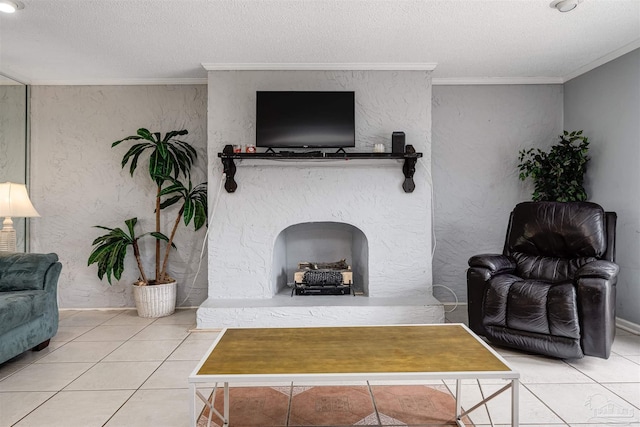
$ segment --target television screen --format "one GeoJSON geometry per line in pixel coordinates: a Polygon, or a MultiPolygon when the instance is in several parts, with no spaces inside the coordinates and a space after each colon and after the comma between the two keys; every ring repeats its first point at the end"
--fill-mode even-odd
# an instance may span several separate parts
{"type": "Polygon", "coordinates": [[[354,92],[345,91],[341,92],[287,91],[257,91],[256,96],[256,146],[261,147],[300,148],[330,148],[351,147],[355,146],[355,129],[354,92]]]}

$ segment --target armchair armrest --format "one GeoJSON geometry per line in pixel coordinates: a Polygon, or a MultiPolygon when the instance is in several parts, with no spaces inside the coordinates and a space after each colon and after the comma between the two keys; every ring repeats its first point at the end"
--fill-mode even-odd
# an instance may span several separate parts
{"type": "Polygon", "coordinates": [[[598,260],[582,266],[576,273],[575,284],[579,311],[581,315],[581,344],[585,354],[605,358],[609,357],[615,334],[616,292],[617,274],[620,268],[614,263],[603,260],[598,260]]]}
{"type": "Polygon", "coordinates": [[[491,276],[496,274],[513,273],[516,268],[516,264],[513,258],[499,254],[483,254],[479,255],[476,255],[470,258],[468,262],[469,266],[473,268],[476,267],[484,268],[489,270],[491,276]]]}
{"type": "Polygon", "coordinates": [[[483,303],[485,295],[487,281],[497,274],[506,274],[515,272],[516,264],[512,258],[501,254],[482,254],[471,257],[468,262],[469,268],[467,271],[467,295],[469,327],[479,335],[486,335],[486,331],[482,323],[483,313],[483,303]]]}
{"type": "Polygon", "coordinates": [[[597,278],[606,280],[610,280],[616,277],[619,271],[619,266],[612,262],[604,260],[596,260],[581,267],[576,273],[576,279],[587,278],[597,278]]]}
{"type": "Polygon", "coordinates": [[[44,282],[44,290],[57,296],[57,286],[62,267],[62,265],[60,262],[52,263],[45,273],[44,282]]]}

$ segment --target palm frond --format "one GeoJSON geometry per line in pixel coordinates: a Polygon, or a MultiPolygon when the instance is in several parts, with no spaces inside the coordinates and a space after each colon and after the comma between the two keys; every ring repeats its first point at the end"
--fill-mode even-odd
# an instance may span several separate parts
{"type": "Polygon", "coordinates": [[[173,205],[183,199],[183,197],[179,195],[177,195],[163,201],[160,205],[160,209],[164,209],[168,207],[173,205]]]}
{"type": "Polygon", "coordinates": [[[137,223],[137,218],[134,217],[125,221],[129,234],[120,228],[112,228],[101,226],[95,226],[109,231],[107,234],[97,237],[92,244],[94,247],[89,257],[87,265],[98,264],[98,277],[102,280],[105,275],[110,285],[112,282],[112,278],[119,280],[124,270],[124,260],[126,256],[128,247],[134,245],[137,240],[134,228],[137,223]]]}
{"type": "Polygon", "coordinates": [[[137,130],[137,135],[146,140],[150,141],[155,142],[151,133],[148,129],[144,128],[141,128],[137,130]]]}
{"type": "Polygon", "coordinates": [[[142,139],[141,137],[137,136],[130,136],[123,139],[113,142],[111,146],[112,148],[116,146],[125,141],[132,140],[137,140],[142,139]]]}

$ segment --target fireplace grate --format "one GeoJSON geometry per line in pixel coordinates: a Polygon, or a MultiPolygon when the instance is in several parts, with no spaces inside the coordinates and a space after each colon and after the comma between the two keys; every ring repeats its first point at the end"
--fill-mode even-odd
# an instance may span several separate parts
{"type": "Polygon", "coordinates": [[[334,263],[316,263],[302,262],[298,264],[299,270],[294,273],[294,286],[292,290],[292,295],[348,295],[352,293],[352,271],[344,259],[334,263]]]}

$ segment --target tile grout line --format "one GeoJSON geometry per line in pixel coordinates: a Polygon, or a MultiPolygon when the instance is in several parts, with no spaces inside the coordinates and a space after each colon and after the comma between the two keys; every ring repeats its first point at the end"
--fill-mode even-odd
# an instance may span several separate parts
{"type": "MultiPolygon", "coordinates": [[[[103,427],[107,425],[116,415],[132,398],[137,392],[139,392],[146,382],[150,379],[153,374],[157,372],[168,359],[186,340],[191,334],[189,331],[187,334],[180,342],[160,363],[149,375],[131,394],[109,417],[102,425],[103,427]]],[[[125,341],[123,343],[119,348],[127,342],[131,341],[134,336],[143,331],[148,327],[156,323],[159,318],[157,318],[131,337],[125,341]]]]}
{"type": "Polygon", "coordinates": [[[287,414],[285,424],[285,426],[289,426],[290,418],[291,414],[292,402],[294,396],[293,395],[293,382],[290,382],[289,391],[289,398],[288,403],[287,414]]]}
{"type": "Polygon", "coordinates": [[[525,384],[521,382],[520,385],[524,388],[530,393],[544,406],[553,414],[561,420],[564,424],[568,426],[570,424],[561,416],[555,411],[542,399],[532,390],[525,384]]]}
{"type": "MultiPolygon", "coordinates": [[[[123,408],[125,404],[129,402],[133,396],[148,379],[153,373],[151,373],[147,378],[136,390],[135,388],[126,400],[120,405],[118,407],[107,419],[102,425],[103,426],[109,423],[118,412],[123,408]]],[[[131,337],[125,341],[119,346],[107,355],[101,360],[103,360],[119,348],[121,348],[123,345],[131,340],[131,338],[144,330],[151,325],[155,323],[155,319],[131,337]]],[[[161,363],[158,367],[162,365],[161,363]]],[[[158,369],[156,368],[154,372],[158,369]]]]}
{"type": "MultiPolygon", "coordinates": [[[[64,388],[68,386],[79,378],[99,363],[101,361],[93,362],[94,364],[81,373],[66,384],[53,393],[50,397],[35,407],[11,425],[15,426],[45,404],[63,391],[64,391],[64,388]]],[[[71,340],[67,341],[55,350],[50,353],[50,354],[54,352],[68,344],[83,335],[87,333],[101,325],[102,323],[94,326],[90,329],[79,335],[71,340]]],[[[37,359],[25,366],[25,368],[31,366],[35,365],[37,361],[47,356],[47,355],[37,359]]],[[[92,363],[92,362],[67,362],[70,363],[92,363]]],[[[70,318],[80,313],[73,314],[67,318],[70,318]]],[[[111,319],[107,319],[106,321],[111,319]]],[[[18,372],[22,370],[17,371],[18,372]]]]}
{"type": "Polygon", "coordinates": [[[619,398],[633,407],[639,409],[640,411],[640,403],[634,403],[630,401],[613,390],[606,386],[606,384],[638,384],[636,383],[631,383],[615,382],[612,382],[608,383],[598,383],[608,391],[612,393],[619,398]]]}
{"type": "Polygon", "coordinates": [[[382,426],[382,422],[380,416],[375,400],[373,393],[372,387],[370,383],[370,381],[366,381],[368,390],[369,392],[373,407],[376,417],[379,426],[382,426]]]}
{"type": "MultiPolygon", "coordinates": [[[[74,378],[57,390],[53,392],[51,396],[28,412],[22,417],[12,424],[12,427],[16,425],[63,391],[67,387],[83,375],[103,361],[111,353],[122,346],[127,340],[121,343],[118,347],[110,352],[101,359],[95,362],[49,362],[52,363],[93,363],[90,367],[80,373],[74,378]]],[[[70,340],[65,342],[59,347],[50,353],[34,360],[17,371],[2,379],[2,381],[10,377],[14,374],[21,371],[27,367],[35,365],[38,361],[60,349],[72,342],[84,342],[75,340],[102,325],[106,322],[118,316],[123,313],[119,313],[104,321],[96,325],[89,325],[91,328],[70,340]]],[[[64,319],[68,319],[80,314],[81,313],[76,313],[64,319]]],[[[44,365],[48,363],[40,363],[44,365]]],[[[37,390],[31,392],[38,392],[37,390]]]]}

